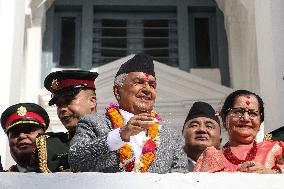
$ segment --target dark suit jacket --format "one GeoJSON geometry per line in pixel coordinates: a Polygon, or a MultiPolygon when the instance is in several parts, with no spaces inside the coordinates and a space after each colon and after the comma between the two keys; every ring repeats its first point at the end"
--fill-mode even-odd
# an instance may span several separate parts
{"type": "MultiPolygon", "coordinates": [[[[95,114],[97,115],[88,115],[81,118],[78,123],[76,133],[71,142],[69,153],[69,163],[71,168],[77,171],[85,171],[108,172],[119,172],[119,160],[117,151],[110,151],[107,144],[107,138],[108,134],[112,129],[111,121],[105,117],[107,116],[102,116],[95,114]]],[[[160,137],[160,144],[157,149],[156,154],[156,158],[148,170],[148,172],[158,173],[181,172],[188,172],[188,161],[183,149],[184,142],[183,137],[173,130],[165,126],[162,126],[159,133],[160,137]]]]}

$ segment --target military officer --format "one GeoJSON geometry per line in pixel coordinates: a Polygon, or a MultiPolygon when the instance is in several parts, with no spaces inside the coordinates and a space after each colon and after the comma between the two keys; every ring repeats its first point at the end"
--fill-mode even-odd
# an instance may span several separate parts
{"type": "Polygon", "coordinates": [[[66,70],[62,71],[51,72],[45,79],[44,83],[44,87],[52,93],[52,97],[49,103],[50,106],[55,104],[57,107],[57,114],[64,127],[69,131],[66,133],[48,133],[37,138],[37,153],[34,164],[38,166],[37,171],[42,172],[49,172],[70,171],[68,161],[69,143],[73,136],[74,136],[77,123],[80,116],[95,113],[97,104],[95,91],[96,89],[94,82],[98,75],[99,74],[95,72],[72,70],[66,70]]]}
{"type": "Polygon", "coordinates": [[[8,172],[28,172],[32,171],[30,164],[34,149],[36,137],[39,134],[43,134],[48,127],[50,122],[49,117],[46,111],[40,106],[36,104],[32,103],[19,103],[9,107],[2,113],[1,118],[1,124],[3,129],[8,137],[11,155],[17,164],[12,166],[8,170],[8,172]]]}

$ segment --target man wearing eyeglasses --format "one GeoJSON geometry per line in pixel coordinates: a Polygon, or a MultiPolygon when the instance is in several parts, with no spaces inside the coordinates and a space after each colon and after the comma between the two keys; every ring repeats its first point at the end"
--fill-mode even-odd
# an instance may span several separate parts
{"type": "Polygon", "coordinates": [[[97,104],[96,97],[96,88],[94,82],[99,73],[86,71],[65,70],[63,71],[58,71],[50,73],[45,79],[44,84],[45,88],[52,93],[52,97],[48,104],[51,106],[55,104],[57,107],[57,115],[61,122],[68,131],[67,133],[49,133],[38,137],[37,148],[37,154],[32,166],[36,168],[38,172],[50,172],[69,171],[69,166],[68,159],[69,143],[75,134],[76,126],[80,116],[96,113],[96,108],[97,104]]]}

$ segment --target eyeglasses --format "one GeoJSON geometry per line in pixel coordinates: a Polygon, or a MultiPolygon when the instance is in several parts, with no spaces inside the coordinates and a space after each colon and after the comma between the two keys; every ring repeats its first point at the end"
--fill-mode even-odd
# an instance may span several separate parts
{"type": "Polygon", "coordinates": [[[244,116],[245,112],[247,112],[249,116],[250,119],[253,120],[259,117],[259,112],[257,111],[251,110],[253,109],[247,110],[244,108],[229,108],[228,111],[230,112],[233,117],[240,118],[244,116]]]}

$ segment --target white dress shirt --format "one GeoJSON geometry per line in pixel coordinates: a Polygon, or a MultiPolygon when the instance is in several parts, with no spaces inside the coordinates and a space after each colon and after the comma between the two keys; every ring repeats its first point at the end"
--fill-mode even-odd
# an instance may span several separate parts
{"type": "MultiPolygon", "coordinates": [[[[130,136],[130,142],[128,142],[131,146],[134,154],[135,159],[140,159],[140,157],[142,153],[142,148],[144,143],[143,140],[145,137],[147,132],[143,131],[134,136],[130,136]]],[[[126,144],[127,144],[127,142],[126,142],[122,141],[119,131],[120,131],[120,128],[117,128],[108,133],[107,142],[108,146],[111,151],[113,151],[117,150],[126,144]]],[[[120,113],[123,117],[124,127],[130,118],[134,116],[134,114],[128,112],[121,109],[119,109],[120,113]]]]}

